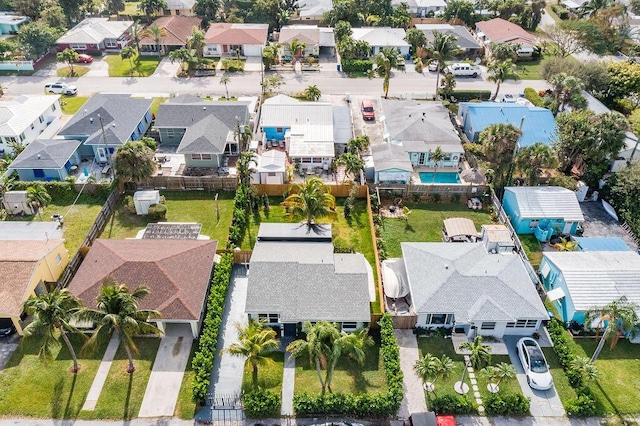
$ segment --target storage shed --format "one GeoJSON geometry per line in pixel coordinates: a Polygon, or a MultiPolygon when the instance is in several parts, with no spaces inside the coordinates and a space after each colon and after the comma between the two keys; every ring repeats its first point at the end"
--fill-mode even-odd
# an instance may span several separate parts
{"type": "Polygon", "coordinates": [[[147,190],[145,191],[139,191],[135,192],[133,198],[137,216],[138,215],[144,215],[148,214],[149,207],[154,204],[160,203],[160,194],[158,190],[147,190]]]}
{"type": "Polygon", "coordinates": [[[28,200],[27,191],[23,190],[24,191],[8,191],[4,193],[3,198],[3,205],[5,209],[9,214],[14,215],[32,215],[36,213],[28,200]]]}

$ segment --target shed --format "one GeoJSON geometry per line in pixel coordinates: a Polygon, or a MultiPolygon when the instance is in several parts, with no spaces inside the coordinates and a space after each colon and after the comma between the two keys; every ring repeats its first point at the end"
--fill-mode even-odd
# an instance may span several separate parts
{"type": "Polygon", "coordinates": [[[286,181],[286,153],[274,149],[264,152],[261,156],[257,156],[257,164],[255,182],[262,184],[284,184],[286,181]]]}
{"type": "Polygon", "coordinates": [[[479,233],[477,231],[474,223],[471,219],[463,218],[451,218],[443,220],[443,229],[442,233],[444,242],[476,242],[479,237],[479,233]]]}
{"type": "Polygon", "coordinates": [[[26,189],[22,191],[8,191],[4,193],[3,198],[3,205],[5,209],[9,214],[14,215],[31,215],[36,214],[28,199],[27,193],[26,189]]]}
{"type": "Polygon", "coordinates": [[[402,146],[389,143],[384,143],[371,146],[374,168],[374,184],[385,183],[395,183],[399,182],[407,185],[411,180],[413,169],[408,153],[402,146]]]}
{"type": "Polygon", "coordinates": [[[160,203],[160,194],[158,190],[148,190],[144,191],[138,191],[134,193],[133,199],[137,215],[144,215],[148,214],[149,207],[154,204],[160,203]]]}

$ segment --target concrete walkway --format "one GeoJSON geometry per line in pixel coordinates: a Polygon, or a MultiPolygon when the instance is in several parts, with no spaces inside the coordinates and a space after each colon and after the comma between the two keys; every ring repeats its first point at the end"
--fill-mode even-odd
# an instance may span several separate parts
{"type": "Polygon", "coordinates": [[[422,383],[418,376],[414,373],[413,367],[419,358],[419,351],[416,337],[410,329],[402,330],[394,328],[394,332],[400,349],[400,365],[404,375],[403,383],[404,397],[398,415],[400,419],[408,419],[411,413],[426,412],[427,410],[424,392],[422,383]]]}
{"type": "Polygon", "coordinates": [[[112,337],[107,346],[102,360],[88,393],[84,404],[82,410],[93,411],[95,408],[104,385],[119,345],[119,335],[118,331],[114,331],[112,337]]]}
{"type": "Polygon", "coordinates": [[[289,352],[285,352],[284,369],[283,375],[281,414],[283,416],[294,416],[293,404],[295,373],[295,358],[291,357],[289,352]]]}
{"type": "Polygon", "coordinates": [[[138,416],[142,418],[147,417],[169,417],[173,416],[176,404],[193,341],[191,327],[187,324],[168,324],[161,340],[138,416]]]}

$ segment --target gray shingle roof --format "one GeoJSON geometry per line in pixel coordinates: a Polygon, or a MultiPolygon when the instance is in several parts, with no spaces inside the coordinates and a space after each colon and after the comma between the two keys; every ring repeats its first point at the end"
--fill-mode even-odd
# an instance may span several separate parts
{"type": "Polygon", "coordinates": [[[381,143],[383,144],[372,145],[371,148],[374,165],[376,171],[381,171],[395,169],[407,171],[411,172],[413,169],[409,156],[402,146],[388,143],[381,143]]]}
{"type": "Polygon", "coordinates": [[[258,241],[312,241],[331,242],[332,234],[332,228],[330,224],[318,224],[310,227],[305,224],[299,223],[264,223],[260,225],[257,237],[258,241]]]}
{"type": "Polygon", "coordinates": [[[445,24],[417,24],[414,26],[425,34],[427,41],[432,42],[434,39],[433,31],[437,31],[444,34],[451,34],[457,38],[456,42],[457,46],[463,49],[478,49],[482,47],[480,45],[472,36],[465,26],[445,24]]]}
{"type": "Polygon", "coordinates": [[[510,192],[514,194],[518,204],[521,218],[539,219],[540,218],[562,218],[566,221],[575,221],[580,222],[584,221],[584,217],[578,201],[575,192],[565,188],[552,186],[544,186],[528,187],[522,186],[520,187],[506,187],[505,191],[510,192]]]}
{"type": "Polygon", "coordinates": [[[98,113],[102,119],[108,144],[112,147],[122,145],[129,141],[132,133],[134,133],[137,127],[151,107],[152,99],[133,98],[126,94],[94,94],[57,134],[64,136],[80,136],[87,137],[84,145],[104,145],[98,113]]]}
{"type": "Polygon", "coordinates": [[[370,314],[366,260],[362,254],[333,254],[333,244],[327,242],[259,242],[255,245],[251,260],[246,303],[246,313],[278,313],[282,322],[318,321],[323,320],[339,322],[370,322],[370,314]]]}
{"type": "Polygon", "coordinates": [[[9,169],[58,169],[64,167],[66,163],[82,143],[76,140],[46,140],[38,139],[27,145],[23,152],[18,155],[14,161],[10,164],[9,169]]]}
{"type": "Polygon", "coordinates": [[[466,243],[462,244],[442,243],[405,243],[401,245],[415,311],[419,313],[453,313],[458,323],[487,320],[496,321],[512,321],[517,318],[526,319],[548,319],[545,309],[518,254],[489,254],[482,243],[466,243]]]}

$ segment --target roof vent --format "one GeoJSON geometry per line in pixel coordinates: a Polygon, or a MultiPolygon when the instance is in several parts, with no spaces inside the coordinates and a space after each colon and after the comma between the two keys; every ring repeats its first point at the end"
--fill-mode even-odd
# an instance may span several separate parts
{"type": "Polygon", "coordinates": [[[448,270],[448,268],[449,268],[447,264],[445,264],[445,269],[448,270]]]}
{"type": "Polygon", "coordinates": [[[205,106],[203,106],[203,111],[206,111],[207,109],[207,107],[205,106]]]}
{"type": "Polygon", "coordinates": [[[93,121],[93,117],[90,118],[90,122],[92,125],[93,121]]]}
{"type": "Polygon", "coordinates": [[[41,159],[41,155],[39,154],[37,154],[37,158],[40,159],[41,159]]]}

